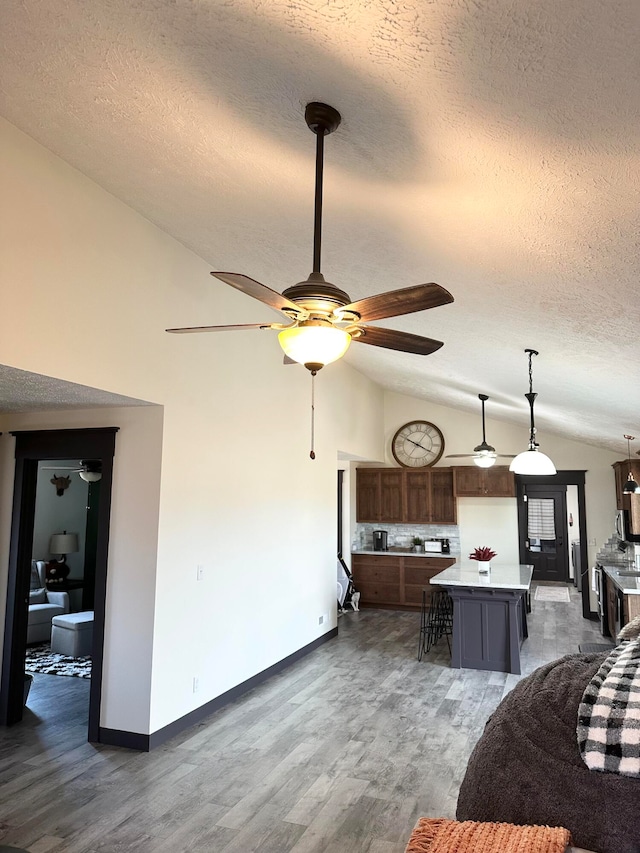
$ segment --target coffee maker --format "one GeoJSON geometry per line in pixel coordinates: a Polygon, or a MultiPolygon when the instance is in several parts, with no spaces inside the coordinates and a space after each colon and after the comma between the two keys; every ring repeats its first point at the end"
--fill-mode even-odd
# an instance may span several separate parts
{"type": "Polygon", "coordinates": [[[386,530],[373,530],[373,545],[374,551],[388,551],[388,535],[386,530]]]}

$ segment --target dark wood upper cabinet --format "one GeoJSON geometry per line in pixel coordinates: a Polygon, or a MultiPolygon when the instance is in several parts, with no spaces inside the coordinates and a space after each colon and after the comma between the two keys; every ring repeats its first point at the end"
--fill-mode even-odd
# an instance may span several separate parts
{"type": "Polygon", "coordinates": [[[416,524],[433,523],[456,524],[456,506],[453,491],[453,476],[451,468],[432,468],[413,471],[397,468],[372,469],[359,467],[356,471],[356,510],[358,522],[412,523],[416,524]]]}
{"type": "Polygon", "coordinates": [[[356,515],[358,521],[367,522],[374,522],[380,520],[380,481],[379,472],[375,469],[356,469],[356,515]]]}
{"type": "MultiPolygon", "coordinates": [[[[634,514],[638,514],[638,507],[640,507],[640,503],[637,503],[640,496],[623,493],[623,488],[628,479],[629,470],[631,472],[635,481],[640,483],[640,460],[631,459],[631,463],[627,460],[617,462],[613,464],[616,484],[616,495],[617,509],[625,509],[629,511],[635,510],[634,514]]],[[[634,533],[640,531],[632,530],[634,533]]]]}
{"type": "Polygon", "coordinates": [[[379,471],[380,483],[380,519],[389,522],[402,522],[404,519],[404,484],[403,471],[398,469],[382,469],[379,471]]]}
{"type": "Polygon", "coordinates": [[[474,465],[472,466],[457,466],[453,467],[454,491],[456,497],[515,497],[516,493],[515,484],[515,475],[505,466],[496,466],[484,469],[474,465]]]}
{"type": "Polygon", "coordinates": [[[457,523],[457,509],[454,494],[454,477],[452,468],[434,468],[430,470],[431,486],[431,521],[435,523],[457,523]]]}

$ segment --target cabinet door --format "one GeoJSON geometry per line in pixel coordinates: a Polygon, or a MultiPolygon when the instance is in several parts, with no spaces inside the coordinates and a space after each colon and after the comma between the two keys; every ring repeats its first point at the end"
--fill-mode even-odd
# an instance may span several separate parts
{"type": "Polygon", "coordinates": [[[476,497],[484,495],[484,470],[474,465],[472,466],[454,466],[453,470],[454,474],[454,488],[456,497],[476,497]]]}
{"type": "Polygon", "coordinates": [[[490,467],[484,471],[486,479],[486,495],[493,497],[515,497],[515,475],[505,466],[490,467]]]}
{"type": "Polygon", "coordinates": [[[428,523],[431,519],[431,505],[430,496],[431,488],[429,471],[406,471],[404,475],[405,476],[406,498],[406,516],[405,520],[409,523],[428,523]]]}
{"type": "Polygon", "coordinates": [[[403,500],[404,480],[404,472],[400,469],[383,469],[379,471],[380,481],[380,521],[389,523],[400,522],[404,521],[404,504],[403,500]]]}
{"type": "MultiPolygon", "coordinates": [[[[616,494],[617,508],[631,511],[632,507],[632,496],[623,492],[623,488],[628,479],[629,472],[631,472],[635,481],[640,483],[640,460],[632,459],[630,464],[628,460],[617,462],[613,464],[616,481],[616,494]]],[[[637,532],[633,528],[631,532],[637,532]]]]}
{"type": "Polygon", "coordinates": [[[456,508],[456,502],[454,496],[454,477],[453,470],[449,468],[432,468],[430,473],[431,485],[431,522],[436,523],[445,523],[455,524],[457,519],[456,508]]]}
{"type": "Polygon", "coordinates": [[[356,520],[359,522],[376,522],[380,520],[380,474],[378,469],[364,469],[358,468],[356,471],[356,520]]]}
{"type": "MultiPolygon", "coordinates": [[[[628,496],[629,498],[629,533],[636,535],[640,535],[640,494],[632,494],[628,496]]],[[[640,480],[636,480],[637,483],[640,480]]]]}

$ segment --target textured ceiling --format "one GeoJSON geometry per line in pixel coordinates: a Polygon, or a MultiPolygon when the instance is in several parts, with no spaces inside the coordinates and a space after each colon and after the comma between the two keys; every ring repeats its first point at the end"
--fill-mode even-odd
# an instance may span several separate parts
{"type": "Polygon", "coordinates": [[[17,369],[0,364],[0,414],[53,410],[84,409],[88,408],[151,405],[143,401],[81,385],[17,369]]]}
{"type": "MultiPolygon", "coordinates": [[[[326,145],[323,273],[354,298],[425,281],[437,281],[455,294],[455,304],[383,324],[445,340],[441,351],[425,359],[354,344],[346,360],[387,388],[476,412],[478,391],[491,395],[489,416],[527,424],[525,346],[540,350],[533,371],[539,432],[546,430],[623,452],[625,431],[640,435],[640,326],[638,218],[640,195],[640,62],[640,6],[636,1],[532,0],[365,0],[46,0],[3,0],[0,113],[205,258],[213,268],[243,272],[279,290],[306,277],[311,267],[314,140],[301,117],[308,100],[324,100],[341,110],[343,123],[326,145]]],[[[216,323],[216,316],[179,316],[174,325],[216,323]]]]}

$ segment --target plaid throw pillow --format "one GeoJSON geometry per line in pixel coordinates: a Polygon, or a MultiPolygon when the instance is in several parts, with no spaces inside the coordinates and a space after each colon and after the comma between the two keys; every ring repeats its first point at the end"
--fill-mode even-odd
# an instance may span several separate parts
{"type": "Polygon", "coordinates": [[[624,642],[611,652],[585,690],[578,712],[577,738],[582,758],[589,769],[640,778],[640,639],[624,642]]]}

